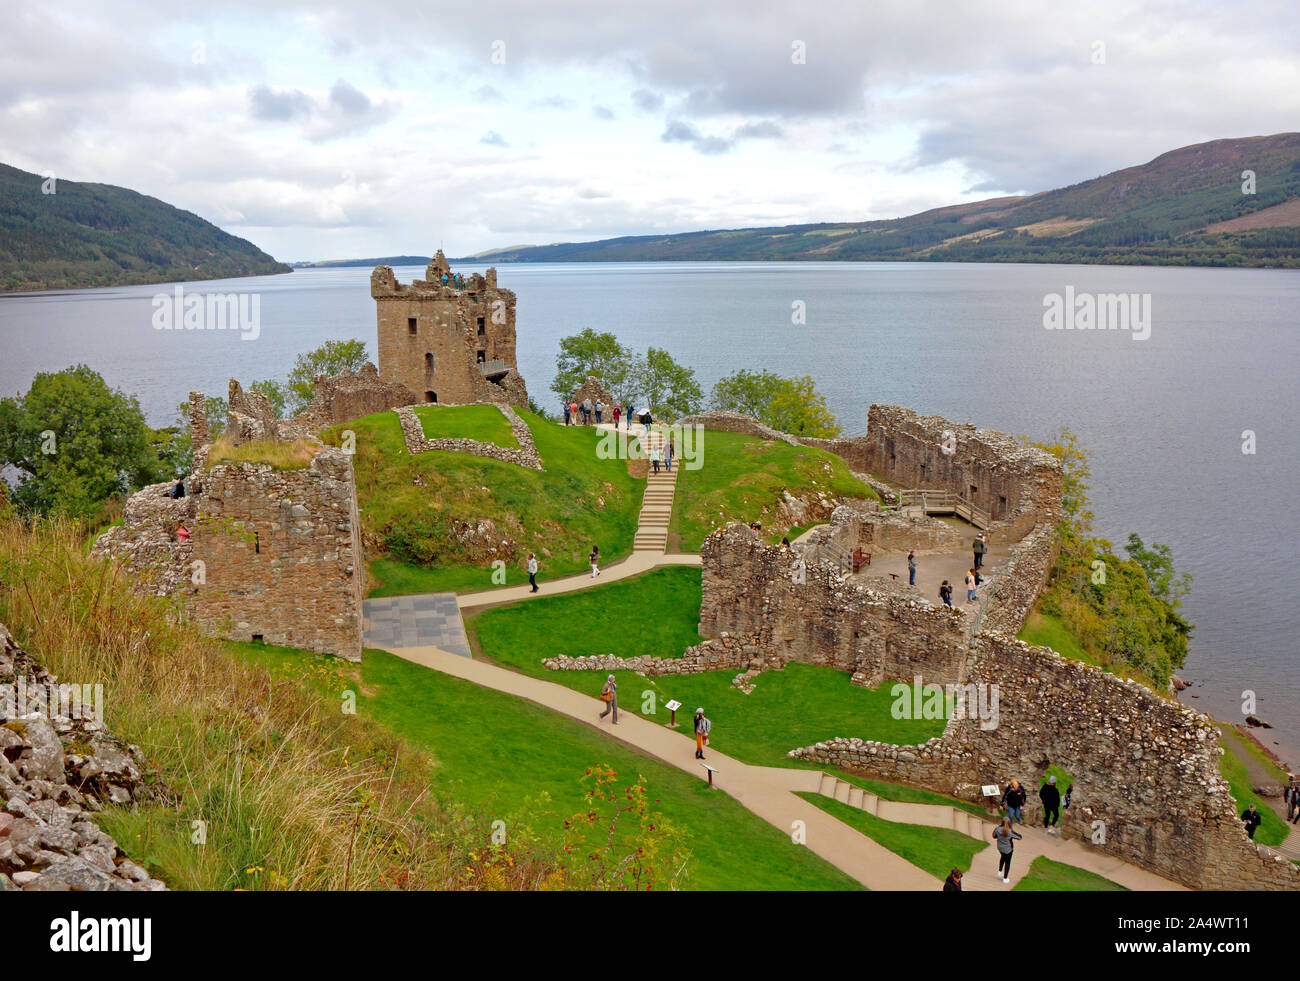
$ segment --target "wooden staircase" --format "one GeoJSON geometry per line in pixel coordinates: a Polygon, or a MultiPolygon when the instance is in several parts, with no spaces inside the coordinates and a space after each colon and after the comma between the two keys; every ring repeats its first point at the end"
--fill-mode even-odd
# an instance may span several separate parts
{"type": "Polygon", "coordinates": [[[662,553],[666,551],[678,469],[676,459],[673,470],[670,474],[662,460],[664,444],[663,434],[654,429],[642,443],[648,457],[656,448],[660,451],[661,461],[659,473],[655,474],[651,465],[647,478],[647,483],[634,540],[634,552],[650,551],[662,553]]]}

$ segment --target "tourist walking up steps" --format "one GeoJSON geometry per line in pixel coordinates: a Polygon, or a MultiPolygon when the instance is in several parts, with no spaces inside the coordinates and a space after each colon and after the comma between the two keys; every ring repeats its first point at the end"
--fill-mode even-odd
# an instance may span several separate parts
{"type": "Polygon", "coordinates": [[[914,551],[909,551],[907,562],[909,574],[909,586],[915,586],[917,567],[917,563],[914,551]]]}
{"type": "Polygon", "coordinates": [[[1248,807],[1242,814],[1242,820],[1248,837],[1253,840],[1254,836],[1256,830],[1262,822],[1262,817],[1256,809],[1255,804],[1251,803],[1248,807]]]}
{"type": "Polygon", "coordinates": [[[1000,826],[994,829],[993,836],[1000,856],[999,861],[998,874],[1004,883],[1009,883],[1011,861],[1014,849],[1014,840],[1019,840],[1023,837],[1013,830],[1009,818],[1004,818],[1000,826]]]}
{"type": "Polygon", "coordinates": [[[665,460],[668,474],[672,472],[672,467],[675,451],[673,436],[670,434],[666,447],[665,460]]]}
{"type": "Polygon", "coordinates": [[[967,603],[975,602],[977,598],[977,588],[978,584],[975,570],[972,569],[968,571],[965,581],[967,592],[967,603]]]}
{"type": "Polygon", "coordinates": [[[599,558],[599,551],[598,546],[594,545],[589,555],[589,562],[591,566],[593,579],[597,577],[600,573],[598,566],[599,558]]]}
{"type": "Polygon", "coordinates": [[[1060,803],[1060,792],[1056,785],[1056,776],[1049,776],[1047,782],[1040,787],[1039,795],[1044,811],[1044,826],[1049,834],[1060,834],[1060,828],[1055,826],[1059,823],[1060,803]]]}
{"type": "Polygon", "coordinates": [[[958,869],[954,867],[944,882],[942,891],[947,892],[951,892],[962,891],[962,872],[958,869]]]}
{"type": "Polygon", "coordinates": [[[600,699],[606,703],[606,708],[600,715],[601,720],[612,712],[612,724],[618,724],[617,687],[614,674],[609,674],[600,694],[600,699]]]}
{"type": "Polygon", "coordinates": [[[696,709],[694,720],[694,728],[696,740],[696,746],[695,759],[705,760],[703,751],[708,741],[708,736],[711,729],[711,722],[704,714],[704,709],[701,707],[696,709]]]}
{"type": "Polygon", "coordinates": [[[986,548],[985,536],[982,532],[976,536],[973,542],[974,568],[979,569],[982,565],[984,555],[986,548]]]}
{"type": "Polygon", "coordinates": [[[538,562],[534,553],[529,553],[527,563],[527,568],[529,580],[531,587],[531,592],[535,593],[539,591],[536,580],[536,576],[538,571],[538,562]]]}
{"type": "Polygon", "coordinates": [[[1022,810],[1026,799],[1026,792],[1017,779],[1012,779],[1004,792],[1002,799],[1007,808],[1007,820],[1024,823],[1022,810]]]}
{"type": "Polygon", "coordinates": [[[939,596],[947,607],[952,608],[952,599],[953,587],[948,580],[944,579],[939,590],[939,596]]]}

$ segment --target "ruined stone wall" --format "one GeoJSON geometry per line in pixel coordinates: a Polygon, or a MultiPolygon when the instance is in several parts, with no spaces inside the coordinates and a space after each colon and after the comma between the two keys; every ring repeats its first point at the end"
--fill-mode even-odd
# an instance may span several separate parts
{"type": "Polygon", "coordinates": [[[995,631],[1011,636],[1017,635],[1024,625],[1039,593],[1044,587],[1057,557],[1059,544],[1056,526],[1041,522],[1024,538],[1012,547],[1007,560],[984,589],[984,610],[980,629],[995,631]]]}
{"type": "Polygon", "coordinates": [[[414,454],[437,450],[470,454],[517,465],[540,471],[544,469],[530,429],[521,417],[508,405],[495,405],[505,416],[519,445],[515,448],[502,447],[495,444],[466,438],[452,437],[430,439],[426,436],[414,406],[405,406],[396,410],[408,452],[414,454]]]}
{"type": "Polygon", "coordinates": [[[317,434],[332,426],[421,401],[417,395],[403,384],[382,379],[373,363],[367,362],[358,372],[345,371],[335,376],[318,375],[314,381],[315,394],[309,406],[290,422],[288,435],[308,435],[317,434]]]}
{"type": "Polygon", "coordinates": [[[1073,778],[1072,806],[1062,812],[1062,834],[1091,843],[1099,827],[1104,827],[1105,843],[1091,846],[1192,888],[1300,888],[1300,872],[1247,839],[1227,786],[1218,773],[1218,734],[1208,717],[1159,696],[1146,687],[997,633],[983,632],[975,639],[967,666],[968,683],[998,686],[998,725],[986,728],[972,718],[950,723],[943,737],[915,747],[893,746],[842,737],[793,751],[790,755],[889,780],[898,780],[975,801],[982,783],[1005,787],[1011,778],[1019,778],[1029,791],[1028,811],[1038,812],[1037,785],[1049,765],[1059,767],[1073,778]]]}
{"type": "Polygon", "coordinates": [[[701,548],[703,587],[700,632],[707,637],[754,635],[762,654],[785,664],[791,661],[828,666],[849,672],[855,682],[873,687],[888,679],[911,681],[916,674],[936,683],[958,682],[966,645],[961,614],[916,600],[906,588],[885,583],[869,589],[849,582],[830,566],[807,564],[798,569],[799,554],[789,548],[765,545],[748,527],[735,524],[710,534],[701,548]]]}
{"type": "Polygon", "coordinates": [[[259,636],[267,642],[361,659],[361,611],[365,576],[351,455],[328,447],[317,454],[308,468],[278,471],[265,464],[221,464],[199,474],[202,490],[175,502],[163,495],[164,484],[144,489],[127,500],[123,525],[109,530],[96,542],[95,552],[125,561],[146,589],[180,598],[186,617],[220,635],[245,642],[259,636]],[[183,518],[192,533],[188,544],[175,541],[176,519],[183,518]]]}
{"type": "MultiPolygon", "coordinates": [[[[597,377],[589,375],[585,381],[572,395],[570,401],[577,403],[580,409],[585,399],[590,399],[593,409],[591,424],[595,424],[594,408],[599,403],[603,405],[602,422],[612,422],[612,412],[614,400],[607,387],[597,377]]],[[[573,422],[580,424],[582,417],[580,410],[578,417],[573,422]]]]}
{"type": "Polygon", "coordinates": [[[935,416],[919,417],[912,409],[874,403],[869,409],[867,435],[850,441],[855,445],[850,463],[852,469],[864,469],[902,487],[948,490],[968,497],[979,507],[989,512],[993,521],[1003,526],[995,530],[999,541],[1021,537],[1040,521],[1058,521],[1063,477],[1059,462],[1047,452],[1031,448],[1000,432],[957,423],[935,416]],[[944,452],[945,440],[954,452],[944,452]]]}
{"type": "Polygon", "coordinates": [[[427,280],[416,280],[406,285],[398,283],[390,267],[377,266],[371,276],[371,295],[376,300],[378,339],[378,372],[386,381],[404,386],[416,394],[416,401],[464,404],[479,401],[507,402],[526,409],[527,392],[516,365],[516,298],[513,291],[497,288],[495,269],[489,269],[486,276],[473,273],[460,288],[440,282],[446,263],[439,253],[429,268],[427,280]],[[504,362],[505,370],[490,381],[480,366],[496,361],[504,362]]]}

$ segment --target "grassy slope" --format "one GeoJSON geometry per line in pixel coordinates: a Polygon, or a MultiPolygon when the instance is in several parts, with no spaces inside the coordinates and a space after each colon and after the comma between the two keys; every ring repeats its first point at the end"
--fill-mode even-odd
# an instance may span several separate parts
{"type": "MultiPolygon", "coordinates": [[[[1261,844],[1272,846],[1280,844],[1291,829],[1269,804],[1254,791],[1249,769],[1242,755],[1254,750],[1261,759],[1265,757],[1234,734],[1225,736],[1221,733],[1220,745],[1226,750],[1219,760],[1220,773],[1228,783],[1232,796],[1236,800],[1238,815],[1253,802],[1262,819],[1261,825],[1257,828],[1254,840],[1261,844]]],[[[1277,779],[1285,785],[1285,776],[1278,771],[1277,779]]],[[[1221,731],[1229,727],[1220,726],[1221,731]]]]}
{"type": "MultiPolygon", "coordinates": [[[[713,723],[711,746],[748,763],[784,766],[799,765],[784,754],[791,749],[836,736],[855,736],[915,744],[942,733],[942,720],[895,720],[889,712],[894,700],[888,684],[874,690],[851,685],[844,671],[793,663],[782,670],[761,674],[749,696],[731,687],[734,670],[644,678],[633,672],[616,672],[623,710],[638,711],[652,706],[646,693],[653,693],[653,712],[642,713],[667,722],[666,701],[674,698],[683,703],[679,722],[686,722],[696,706],[704,706],[713,723]]],[[[679,656],[688,645],[696,643],[701,591],[699,569],[672,566],[575,594],[566,594],[484,611],[467,619],[466,628],[476,637],[482,655],[499,664],[596,696],[607,674],[602,671],[547,671],[541,659],[561,654],[593,654],[679,656]]]]}
{"type": "Polygon", "coordinates": [[[580,776],[594,764],[607,763],[632,780],[637,773],[644,775],[662,813],[686,832],[693,859],[688,887],[703,889],[855,889],[853,881],[724,794],[708,790],[702,781],[676,768],[633,751],[590,728],[539,706],[412,664],[385,652],[366,650],[362,671],[362,712],[434,754],[439,762],[430,784],[435,796],[471,805],[489,817],[514,815],[527,800],[549,794],[556,819],[535,808],[537,826],[584,809],[580,776]]]}
{"type": "Polygon", "coordinates": [[[734,520],[762,522],[765,532],[777,528],[775,517],[782,490],[792,488],[793,492],[823,490],[833,497],[877,497],[869,487],[851,476],[842,458],[812,447],[795,447],[781,441],[767,440],[744,434],[706,430],[701,445],[703,466],[698,470],[681,469],[677,482],[669,535],[679,535],[678,550],[695,553],[711,530],[734,520]]]}
{"type": "Polygon", "coordinates": [[[800,793],[801,797],[942,881],[954,867],[964,871],[969,870],[973,857],[985,848],[985,843],[954,830],[888,821],[836,800],[813,793],[800,793]]]}
{"type": "Polygon", "coordinates": [[[356,476],[363,528],[369,542],[404,534],[419,562],[382,555],[371,561],[370,571],[379,584],[370,595],[382,596],[431,591],[478,591],[504,584],[493,581],[491,563],[495,557],[506,562],[506,586],[526,583],[525,561],[529,550],[538,553],[543,578],[572,574],[587,569],[586,557],[593,543],[598,543],[606,562],[630,554],[644,485],[627,474],[626,461],[597,459],[597,435],[585,427],[561,427],[522,410],[547,471],[542,473],[481,457],[437,451],[412,456],[406,452],[395,413],[380,413],[328,430],[324,440],[337,445],[343,429],[356,432],[356,476]],[[499,538],[509,539],[515,547],[500,547],[496,554],[470,551],[458,539],[456,527],[475,526],[486,519],[494,522],[499,538]]]}
{"type": "Polygon", "coordinates": [[[1027,874],[1012,887],[1012,891],[1128,891],[1126,888],[1095,873],[1040,856],[1033,861],[1027,874]]]}
{"type": "Polygon", "coordinates": [[[472,439],[493,444],[505,448],[518,448],[518,443],[505,416],[496,407],[483,405],[445,406],[418,406],[414,411],[421,424],[425,436],[430,439],[458,437],[472,439]]]}
{"type": "Polygon", "coordinates": [[[1032,645],[1049,647],[1065,657],[1094,665],[1098,662],[1083,648],[1065,625],[1055,616],[1040,612],[1032,612],[1018,636],[1020,639],[1032,645]]]}

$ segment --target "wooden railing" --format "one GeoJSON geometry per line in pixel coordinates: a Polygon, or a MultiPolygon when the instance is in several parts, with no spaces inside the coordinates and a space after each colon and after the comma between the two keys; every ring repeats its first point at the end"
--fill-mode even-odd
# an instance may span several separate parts
{"type": "Polygon", "coordinates": [[[954,515],[962,518],[977,528],[986,529],[991,523],[991,515],[964,495],[959,495],[951,491],[943,490],[914,489],[899,491],[899,508],[919,507],[924,515],[954,515]]]}

